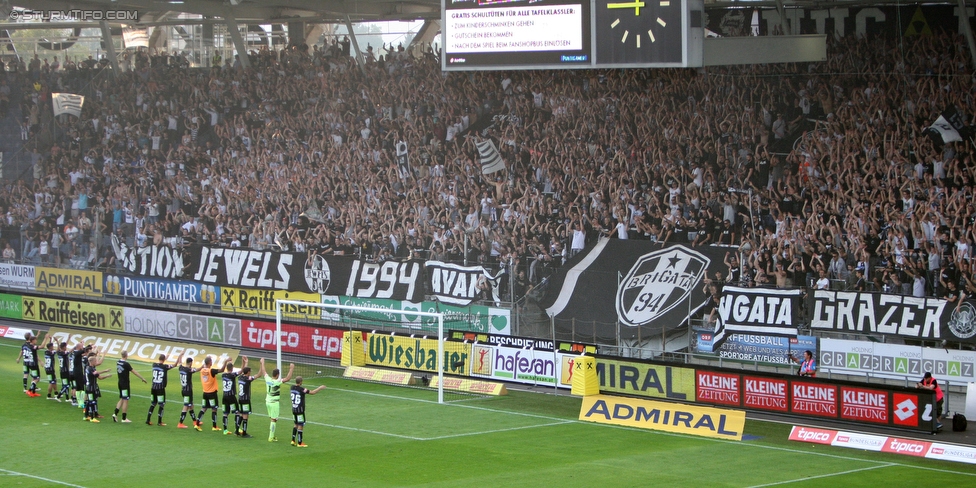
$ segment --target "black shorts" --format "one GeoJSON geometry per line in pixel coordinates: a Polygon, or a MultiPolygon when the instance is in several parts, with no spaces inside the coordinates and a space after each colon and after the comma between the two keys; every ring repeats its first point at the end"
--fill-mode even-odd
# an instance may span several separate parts
{"type": "Polygon", "coordinates": [[[57,383],[57,377],[55,373],[53,372],[44,372],[46,373],[49,384],[54,385],[58,384],[57,383]]]}
{"type": "Polygon", "coordinates": [[[217,399],[217,392],[204,392],[203,397],[203,401],[202,408],[204,409],[211,408],[215,409],[219,407],[217,399]]]}
{"type": "Polygon", "coordinates": [[[306,422],[304,413],[301,414],[293,413],[294,419],[294,423],[297,425],[302,425],[306,422]]]}
{"type": "Polygon", "coordinates": [[[181,395],[183,399],[183,404],[188,407],[193,406],[193,392],[191,391],[182,391],[181,395]]]}
{"type": "Polygon", "coordinates": [[[39,369],[36,365],[34,366],[30,366],[28,367],[30,376],[35,380],[40,378],[40,373],[39,369]]]}
{"type": "Polygon", "coordinates": [[[152,390],[151,393],[151,403],[165,404],[165,390],[152,390]]]}
{"type": "Polygon", "coordinates": [[[222,404],[224,405],[224,410],[227,411],[236,413],[238,410],[238,406],[237,402],[236,397],[230,396],[224,396],[222,400],[222,404]]]}
{"type": "Polygon", "coordinates": [[[128,387],[126,388],[119,388],[119,394],[120,400],[129,400],[131,392],[129,388],[128,387]]]}
{"type": "Polygon", "coordinates": [[[238,405],[238,411],[242,414],[248,414],[252,411],[250,402],[239,402],[238,405]]]}

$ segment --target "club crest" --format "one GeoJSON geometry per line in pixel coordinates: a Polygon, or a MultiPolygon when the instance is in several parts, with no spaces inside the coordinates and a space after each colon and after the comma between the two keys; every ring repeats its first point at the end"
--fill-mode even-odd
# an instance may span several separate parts
{"type": "Polygon", "coordinates": [[[628,326],[637,327],[647,324],[662,316],[684,302],[696,287],[700,287],[710,261],[708,257],[683,246],[673,246],[641,256],[619,284],[616,296],[616,308],[619,321],[628,326]]]}

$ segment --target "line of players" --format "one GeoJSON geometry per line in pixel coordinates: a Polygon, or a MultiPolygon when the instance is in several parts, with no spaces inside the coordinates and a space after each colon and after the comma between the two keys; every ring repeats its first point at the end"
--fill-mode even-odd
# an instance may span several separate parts
{"type": "MultiPolygon", "coordinates": [[[[174,364],[166,364],[166,355],[160,354],[157,362],[152,364],[150,403],[146,423],[151,426],[154,410],[158,407],[157,426],[166,426],[163,419],[169,370],[179,367],[180,383],[183,407],[177,428],[186,429],[185,419],[189,413],[194,428],[201,432],[205,412],[211,410],[212,430],[245,438],[253,437],[248,433],[248,419],[251,412],[251,383],[262,376],[266,384],[266,405],[270,422],[269,442],[277,442],[276,426],[279,415],[280,390],[282,385],[290,381],[294,371],[294,364],[290,364],[288,374],[282,379],[278,368],[267,374],[262,357],[258,374],[252,375],[247,356],[242,356],[242,369],[235,373],[233,362],[226,362],[223,372],[212,367],[212,357],[205,357],[202,368],[192,368],[193,358],[184,359],[181,353],[174,364]],[[192,375],[199,372],[203,393],[203,404],[198,414],[194,412],[192,375]],[[223,414],[223,429],[217,427],[217,413],[219,406],[217,399],[218,375],[221,383],[223,414]],[[235,430],[230,432],[227,422],[231,411],[235,417],[235,430]]],[[[44,353],[44,368],[49,384],[46,398],[60,402],[62,397],[67,396],[73,405],[85,409],[84,421],[99,423],[98,400],[102,396],[97,381],[111,377],[110,369],[98,370],[105,356],[90,345],[77,344],[69,352],[65,342],[55,347],[53,342],[48,344],[44,353]],[[55,362],[61,379],[61,389],[57,388],[55,362]]],[[[17,361],[24,363],[24,392],[31,397],[40,397],[38,385],[40,376],[37,337],[28,332],[17,361]]],[[[290,401],[295,424],[293,428],[291,446],[308,447],[303,440],[305,418],[305,395],[315,394],[324,389],[324,384],[312,390],[304,388],[302,377],[297,377],[290,391],[290,401]]],[[[112,416],[114,422],[129,423],[127,416],[130,396],[130,374],[147,382],[128,362],[127,354],[124,350],[116,365],[120,398],[112,416]]]]}

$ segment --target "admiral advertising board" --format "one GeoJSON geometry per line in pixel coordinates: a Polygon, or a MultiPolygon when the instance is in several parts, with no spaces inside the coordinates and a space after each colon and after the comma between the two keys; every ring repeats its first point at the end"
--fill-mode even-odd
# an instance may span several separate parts
{"type": "Polygon", "coordinates": [[[746,416],[744,411],[723,409],[657,401],[653,401],[603,395],[584,396],[578,420],[633,427],[732,440],[741,440],[746,416]]]}
{"type": "Polygon", "coordinates": [[[678,327],[709,301],[703,279],[716,273],[728,273],[723,263],[727,248],[710,246],[691,248],[679,244],[661,248],[647,241],[603,239],[584,255],[577,256],[554,275],[543,305],[553,320],[558,333],[618,337],[623,340],[635,340],[678,327]]]}
{"type": "Polygon", "coordinates": [[[932,372],[939,381],[946,381],[958,384],[976,382],[976,351],[942,348],[934,348],[908,345],[832,339],[824,338],[821,343],[819,367],[823,371],[828,372],[917,381],[926,372],[932,372]]]}
{"type": "Polygon", "coordinates": [[[849,333],[872,333],[927,341],[976,342],[976,308],[971,301],[965,301],[958,308],[939,298],[924,298],[876,293],[815,290],[814,295],[810,328],[815,331],[831,331],[849,333]]]}
{"type": "Polygon", "coordinates": [[[101,272],[93,271],[56,268],[36,267],[34,289],[39,292],[47,292],[55,294],[67,294],[91,296],[97,297],[102,295],[103,278],[101,272]]]}

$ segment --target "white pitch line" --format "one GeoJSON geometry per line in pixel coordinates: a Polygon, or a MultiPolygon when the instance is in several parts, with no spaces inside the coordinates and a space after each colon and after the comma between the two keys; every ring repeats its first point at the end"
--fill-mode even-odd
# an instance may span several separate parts
{"type": "Polygon", "coordinates": [[[525,426],[515,427],[468,433],[455,434],[440,436],[425,438],[426,441],[447,439],[479,435],[496,433],[513,431],[552,426],[568,424],[573,423],[569,421],[563,421],[561,422],[557,422],[525,426]]]}
{"type": "Polygon", "coordinates": [[[0,472],[7,473],[14,476],[21,476],[30,478],[50,483],[66,486],[78,488],[86,488],[82,486],[74,484],[51,479],[20,472],[4,469],[0,468],[0,472]]]}
{"type": "Polygon", "coordinates": [[[812,476],[790,480],[776,482],[758,485],[754,485],[748,488],[760,488],[781,485],[798,482],[831,477],[878,469],[887,467],[896,466],[892,463],[850,470],[841,472],[819,475],[812,476]]]}

